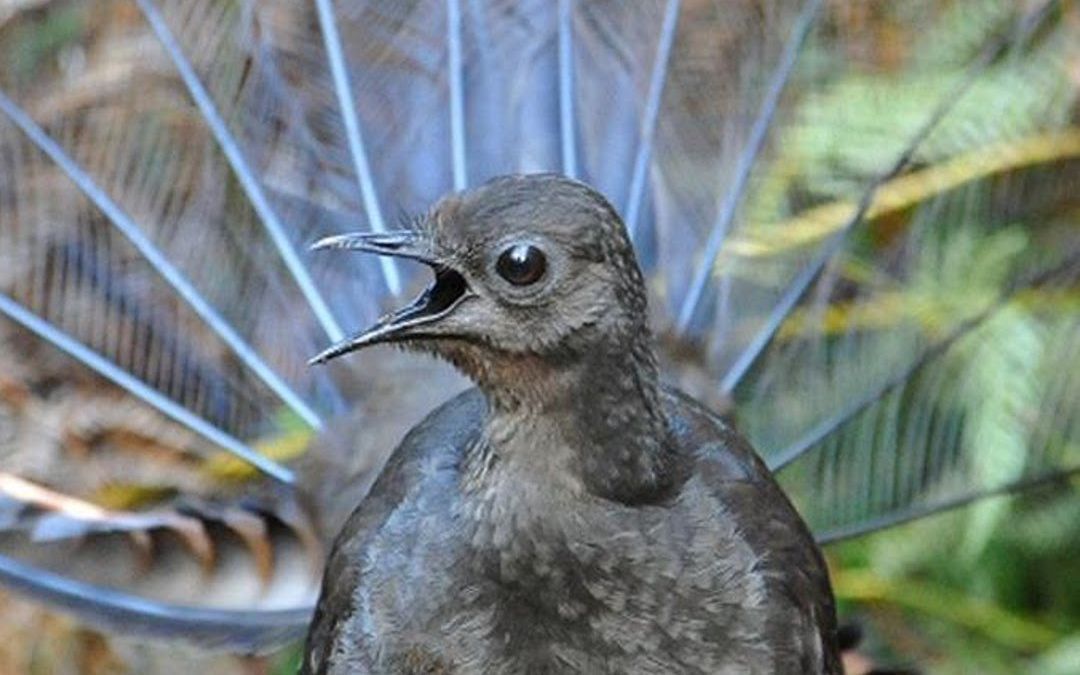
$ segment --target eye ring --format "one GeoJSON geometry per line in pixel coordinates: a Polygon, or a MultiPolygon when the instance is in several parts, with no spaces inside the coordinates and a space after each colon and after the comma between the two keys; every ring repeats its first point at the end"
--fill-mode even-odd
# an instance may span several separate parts
{"type": "Polygon", "coordinates": [[[547,259],[544,253],[537,247],[531,244],[519,243],[508,247],[500,254],[495,266],[496,272],[505,280],[515,286],[526,286],[534,284],[545,275],[547,268],[547,259]]]}

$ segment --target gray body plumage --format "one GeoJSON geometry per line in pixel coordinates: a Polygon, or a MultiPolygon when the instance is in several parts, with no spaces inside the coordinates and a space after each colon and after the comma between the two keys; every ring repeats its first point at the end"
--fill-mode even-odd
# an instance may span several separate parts
{"type": "Polygon", "coordinates": [[[478,487],[466,468],[483,456],[484,399],[473,389],[441,407],[406,437],[367,499],[354,514],[338,540],[328,566],[325,589],[311,631],[304,673],[399,673],[839,673],[833,645],[834,613],[825,567],[805,527],[767,471],[745,442],[700,405],[673,391],[664,392],[664,405],[689,475],[679,490],[660,503],[633,506],[588,496],[575,497],[536,483],[500,488],[497,467],[488,468],[487,486],[478,487]]]}
{"type": "Polygon", "coordinates": [[[622,224],[604,199],[580,183],[553,176],[507,177],[441,202],[414,233],[336,237],[329,244],[410,257],[432,264],[437,280],[418,300],[365,333],[327,351],[317,361],[376,342],[393,341],[427,349],[450,361],[480,386],[447,403],[407,435],[336,541],[309,636],[304,673],[835,673],[837,667],[834,608],[825,565],[805,525],[750,447],[699,404],[661,385],[646,318],[644,285],[622,224]],[[499,281],[492,258],[523,242],[536,247],[547,266],[514,289],[499,281]]]}

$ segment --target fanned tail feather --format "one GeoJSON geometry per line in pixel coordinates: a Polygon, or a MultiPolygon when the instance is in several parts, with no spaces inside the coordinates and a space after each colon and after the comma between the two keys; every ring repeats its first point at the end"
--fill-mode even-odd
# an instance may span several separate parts
{"type": "Polygon", "coordinates": [[[597,185],[621,211],[639,249],[667,359],[699,398],[726,406],[774,468],[823,541],[845,538],[1080,470],[1080,327],[1075,194],[1053,189],[1080,173],[1080,134],[1075,127],[1077,31],[1066,2],[994,3],[967,17],[926,2],[918,12],[883,7],[898,41],[912,43],[883,61],[847,5],[813,0],[648,0],[402,0],[397,2],[117,0],[82,10],[100,32],[77,68],[38,79],[0,72],[0,309],[9,319],[0,338],[14,358],[0,375],[0,402],[20,422],[0,480],[0,578],[7,585],[108,627],[247,651],[297,636],[308,619],[310,560],[362,496],[401,433],[462,382],[438,365],[397,357],[313,371],[303,365],[319,346],[373,320],[419,276],[408,265],[345,256],[309,261],[305,246],[319,237],[359,227],[381,231],[398,215],[421,211],[441,195],[507,172],[560,171],[597,185]],[[247,574],[249,592],[224,609],[180,584],[163,592],[159,573],[225,541],[236,549],[213,564],[242,571],[214,582],[221,593],[247,574]],[[63,562],[139,554],[148,539],[158,551],[148,576],[119,579],[77,574],[63,562]],[[101,460],[137,446],[153,469],[118,479],[101,460]],[[296,490],[275,484],[214,452],[228,449],[280,478],[296,475],[296,490]],[[254,579],[279,577],[290,605],[274,608],[254,579]],[[94,467],[100,480],[60,480],[59,461],[94,467]],[[846,129],[843,147],[821,147],[825,127],[846,129]],[[1015,95],[1007,103],[991,96],[1004,82],[1015,95]],[[118,486],[128,489],[121,504],[103,505],[118,486]],[[85,410],[82,427],[56,410],[85,410]],[[119,419],[131,416],[146,432],[133,434],[119,419]],[[185,546],[160,545],[177,534],[185,546]]]}
{"type": "Polygon", "coordinates": [[[311,616],[311,607],[292,610],[219,610],[156,602],[138,596],[75,581],[67,577],[47,572],[0,554],[0,579],[4,585],[42,602],[63,608],[92,624],[117,632],[142,634],[152,637],[193,641],[206,647],[245,653],[264,651],[302,635],[311,616]]]}

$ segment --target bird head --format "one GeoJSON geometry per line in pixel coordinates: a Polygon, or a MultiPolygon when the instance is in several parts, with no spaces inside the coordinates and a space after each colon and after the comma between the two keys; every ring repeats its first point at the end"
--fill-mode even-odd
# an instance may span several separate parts
{"type": "Polygon", "coordinates": [[[434,281],[411,303],[379,320],[372,327],[325,350],[310,362],[318,364],[369,345],[392,343],[433,352],[450,360],[481,385],[492,376],[491,369],[528,360],[539,362],[595,349],[605,343],[620,347],[647,336],[644,282],[623,224],[609,203],[598,193],[582,183],[552,174],[502,176],[474,189],[444,197],[413,229],[382,233],[345,234],[320,240],[313,248],[357,250],[419,261],[434,270],[434,281]]]}

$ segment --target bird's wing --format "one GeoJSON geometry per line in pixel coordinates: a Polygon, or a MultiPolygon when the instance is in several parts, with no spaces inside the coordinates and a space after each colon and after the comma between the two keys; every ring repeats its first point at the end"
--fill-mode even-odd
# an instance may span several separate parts
{"type": "Polygon", "coordinates": [[[465,448],[479,433],[486,411],[486,403],[477,389],[470,389],[442,405],[408,433],[390,457],[362,503],[355,509],[338,535],[327,562],[322,593],[309,630],[308,649],[303,665],[304,672],[323,672],[330,654],[312,651],[312,646],[333,645],[343,634],[339,625],[352,619],[355,609],[353,592],[362,586],[360,578],[366,549],[370,544],[370,538],[408,496],[433,472],[445,466],[456,466],[465,448]]]}
{"type": "MultiPolygon", "coordinates": [[[[818,0],[558,0],[415,0],[295,3],[290,0],[120,0],[97,3],[20,3],[0,11],[0,41],[15,57],[0,73],[0,311],[4,316],[0,401],[19,441],[5,445],[4,470],[83,501],[62,529],[114,548],[132,509],[189,515],[183,496],[195,494],[261,519],[269,533],[283,519],[294,529],[296,495],[276,488],[317,433],[385,381],[382,373],[306,369],[303,361],[332,338],[376,318],[387,301],[413,281],[409,268],[394,262],[310,257],[303,249],[315,237],[357,227],[378,229],[451,189],[506,171],[560,170],[601,186],[634,231],[670,362],[683,362],[703,398],[733,399],[740,423],[824,539],[861,532],[989,494],[1077,471],[1080,427],[1075,261],[1077,45],[1074,1],[994,2],[828,3],[818,0]],[[254,489],[234,487],[262,473],[254,489]]],[[[40,545],[24,533],[60,502],[30,500],[22,489],[3,491],[5,539],[40,545]]],[[[51,570],[69,574],[74,555],[60,550],[51,570]]],[[[200,516],[211,537],[220,537],[222,518],[200,516]]],[[[196,587],[186,597],[197,604],[214,599],[196,587]]]]}
{"type": "MultiPolygon", "coordinates": [[[[665,398],[667,412],[682,446],[697,449],[696,474],[738,525],[738,535],[758,558],[753,566],[769,583],[784,587],[778,594],[795,605],[776,609],[767,629],[777,632],[775,645],[791,638],[791,631],[805,631],[823,655],[822,672],[838,672],[835,613],[826,565],[809,530],[766,466],[746,440],[715,414],[682,392],[668,389],[665,398]]],[[[804,653],[813,653],[809,646],[804,653]]]]}

